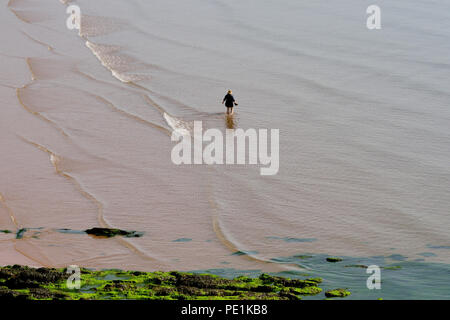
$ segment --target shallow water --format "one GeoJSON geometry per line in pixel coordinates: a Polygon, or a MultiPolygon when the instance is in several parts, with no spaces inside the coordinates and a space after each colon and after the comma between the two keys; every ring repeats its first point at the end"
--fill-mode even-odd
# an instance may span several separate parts
{"type": "MultiPolygon", "coordinates": [[[[2,0],[0,39],[0,90],[2,113],[0,120],[0,228],[15,231],[0,234],[0,263],[61,266],[72,264],[101,268],[205,270],[223,268],[224,262],[239,270],[253,269],[268,272],[303,272],[304,265],[275,259],[310,252],[316,256],[379,257],[404,256],[409,267],[387,273],[398,288],[400,279],[409,279],[411,288],[426,286],[426,273],[432,273],[448,289],[450,180],[450,111],[449,62],[450,42],[449,4],[444,1],[381,1],[383,30],[370,31],[365,27],[367,1],[346,0],[337,5],[322,1],[267,0],[263,4],[255,0],[113,1],[2,0]],[[205,128],[255,128],[280,129],[280,172],[274,176],[260,176],[259,166],[177,166],[172,163],[170,135],[173,129],[191,128],[194,120],[202,120],[205,128]],[[144,232],[144,237],[133,239],[98,239],[74,233],[60,233],[58,229],[84,230],[97,226],[144,232]],[[66,29],[66,5],[70,2],[80,6],[83,14],[80,32],[66,29]],[[222,113],[221,98],[231,87],[239,104],[232,124],[222,113]],[[39,234],[27,232],[18,240],[15,233],[23,228],[43,228],[39,234]]],[[[350,280],[342,270],[323,270],[319,261],[308,266],[334,283],[350,280]]],[[[380,297],[401,297],[391,292],[380,297]]]]}
{"type": "MultiPolygon", "coordinates": [[[[294,271],[285,271],[272,274],[292,278],[319,277],[324,279],[320,286],[323,291],[316,295],[303,297],[304,300],[316,300],[324,299],[326,291],[338,288],[347,288],[352,294],[344,299],[390,299],[401,300],[405,299],[422,300],[442,300],[450,298],[448,282],[448,276],[450,272],[449,264],[418,261],[407,261],[406,257],[399,255],[357,258],[353,257],[344,257],[343,261],[335,263],[326,262],[327,255],[304,254],[306,255],[276,258],[277,263],[287,263],[297,265],[306,269],[302,272],[294,271]],[[381,280],[380,289],[367,289],[367,280],[374,273],[367,273],[365,266],[376,265],[380,267],[380,274],[381,280]]],[[[192,270],[196,272],[217,274],[226,277],[233,278],[240,275],[245,275],[257,278],[261,273],[261,269],[244,270],[234,269],[228,265],[224,265],[223,268],[204,270],[192,270]]]]}

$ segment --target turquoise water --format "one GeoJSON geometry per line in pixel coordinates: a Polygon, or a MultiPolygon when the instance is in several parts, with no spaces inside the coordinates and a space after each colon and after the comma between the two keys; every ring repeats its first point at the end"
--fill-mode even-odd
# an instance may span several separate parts
{"type": "MultiPolygon", "coordinates": [[[[321,294],[314,296],[306,296],[302,299],[325,299],[324,292],[328,290],[339,288],[347,288],[352,294],[344,299],[393,299],[397,300],[410,299],[421,300],[450,299],[450,285],[449,281],[450,271],[450,264],[434,263],[419,261],[407,261],[405,256],[397,255],[386,257],[369,257],[365,258],[343,257],[343,261],[334,263],[326,262],[327,255],[304,254],[308,258],[282,257],[277,259],[278,263],[289,263],[305,268],[305,272],[291,271],[270,274],[275,275],[292,278],[321,277],[324,282],[319,286],[324,290],[321,294]],[[366,281],[371,274],[366,274],[366,269],[354,265],[378,265],[381,269],[381,289],[369,290],[366,285],[366,281]]],[[[229,268],[221,269],[197,270],[194,272],[205,272],[231,278],[241,275],[256,277],[261,274],[261,270],[241,270],[229,268]]]]}

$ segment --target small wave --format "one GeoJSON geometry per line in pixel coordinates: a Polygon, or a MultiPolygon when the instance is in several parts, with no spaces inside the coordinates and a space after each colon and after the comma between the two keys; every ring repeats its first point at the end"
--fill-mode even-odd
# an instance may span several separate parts
{"type": "MultiPolygon", "coordinates": [[[[272,264],[276,263],[275,261],[262,256],[257,252],[246,250],[240,249],[242,246],[236,243],[230,237],[225,231],[220,222],[218,215],[215,213],[213,216],[213,230],[216,235],[218,240],[235,255],[237,255],[243,258],[262,263],[268,264],[272,264]]],[[[297,265],[285,263],[279,266],[283,269],[293,271],[300,271],[306,268],[302,265],[297,265]]],[[[215,201],[210,199],[210,203],[213,208],[217,210],[217,204],[213,202],[215,201]]]]}
{"type": "Polygon", "coordinates": [[[119,46],[103,45],[96,44],[88,40],[87,40],[85,44],[97,58],[101,63],[105,67],[110,70],[113,76],[119,80],[125,83],[130,81],[126,76],[114,69],[114,67],[119,67],[124,62],[121,62],[120,58],[121,57],[111,54],[121,49],[119,46]]]}
{"type": "Polygon", "coordinates": [[[164,112],[163,116],[168,125],[175,131],[179,133],[179,134],[183,136],[188,135],[192,135],[193,131],[193,123],[191,122],[184,121],[180,119],[170,115],[168,113],[164,112]]]}
{"type": "Polygon", "coordinates": [[[21,32],[28,38],[34,42],[40,45],[47,47],[48,50],[52,52],[54,51],[54,48],[50,45],[43,42],[34,38],[27,33],[23,31],[21,32]]]}
{"type": "Polygon", "coordinates": [[[103,66],[110,70],[113,76],[122,82],[129,83],[146,79],[149,75],[127,72],[135,69],[139,69],[138,67],[139,63],[138,63],[132,58],[126,55],[113,54],[118,51],[122,48],[120,46],[108,45],[93,43],[92,41],[87,40],[85,44],[88,47],[101,63],[103,66]],[[133,64],[137,64],[134,67],[133,64]]]}
{"type": "Polygon", "coordinates": [[[49,123],[59,132],[65,137],[68,137],[68,134],[60,127],[53,121],[46,117],[41,113],[32,109],[24,103],[21,97],[21,90],[26,90],[27,86],[22,87],[24,88],[16,88],[16,94],[19,104],[28,112],[34,115],[48,123],[49,123]]]}
{"type": "MultiPolygon", "coordinates": [[[[31,145],[48,154],[51,162],[57,174],[63,177],[76,186],[76,187],[83,197],[92,202],[97,208],[97,219],[100,226],[104,228],[112,228],[105,219],[104,214],[104,207],[103,203],[84,187],[80,181],[73,176],[66,172],[62,167],[63,162],[63,158],[52,151],[46,147],[35,142],[29,140],[23,137],[20,137],[23,141],[31,145]]],[[[138,255],[147,260],[156,261],[157,259],[153,257],[142,251],[128,241],[124,239],[115,239],[120,243],[138,255]]]]}
{"type": "Polygon", "coordinates": [[[10,216],[10,218],[12,222],[16,227],[16,228],[20,228],[20,226],[18,223],[16,218],[15,217],[14,213],[11,208],[7,205],[6,200],[2,193],[0,193],[0,203],[6,210],[10,216]]]}

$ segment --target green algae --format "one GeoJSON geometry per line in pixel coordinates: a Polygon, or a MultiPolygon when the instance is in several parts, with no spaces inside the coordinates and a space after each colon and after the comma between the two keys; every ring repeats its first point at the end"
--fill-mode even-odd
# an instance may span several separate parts
{"type": "Polygon", "coordinates": [[[71,289],[68,285],[67,280],[70,275],[66,269],[33,268],[15,265],[0,268],[0,298],[43,300],[131,300],[252,300],[299,300],[304,296],[320,294],[322,290],[318,285],[322,282],[322,278],[293,279],[263,274],[256,278],[241,276],[231,279],[209,274],[181,272],[176,271],[168,272],[151,272],[112,270],[93,270],[80,268],[81,280],[79,289],[71,289]]]}
{"type": "Polygon", "coordinates": [[[388,270],[398,270],[403,268],[400,266],[389,266],[387,267],[382,267],[383,269],[388,270]]]}
{"type": "Polygon", "coordinates": [[[334,257],[330,257],[326,258],[326,261],[329,262],[336,263],[334,262],[339,262],[343,260],[342,258],[334,257]]]}
{"type": "Polygon", "coordinates": [[[337,289],[329,290],[325,292],[325,296],[329,298],[336,297],[345,297],[350,295],[352,293],[346,289],[340,288],[337,289]]]}

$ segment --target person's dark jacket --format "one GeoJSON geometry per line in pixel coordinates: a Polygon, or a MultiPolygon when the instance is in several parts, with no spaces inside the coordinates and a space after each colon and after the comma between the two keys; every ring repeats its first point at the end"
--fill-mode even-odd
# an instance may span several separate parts
{"type": "Polygon", "coordinates": [[[223,101],[225,102],[225,106],[228,107],[233,107],[235,102],[235,100],[232,94],[228,94],[224,97],[223,101]]]}

